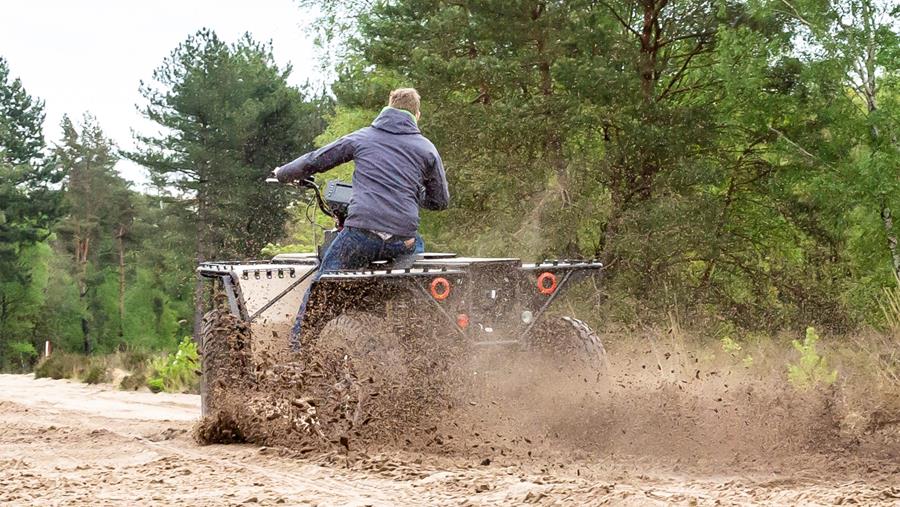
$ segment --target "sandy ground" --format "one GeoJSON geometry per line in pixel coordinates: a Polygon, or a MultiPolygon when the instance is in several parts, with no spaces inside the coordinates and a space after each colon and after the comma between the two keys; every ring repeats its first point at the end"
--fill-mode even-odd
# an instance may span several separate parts
{"type": "Polygon", "coordinates": [[[198,446],[189,435],[200,410],[198,396],[116,391],[108,386],[91,386],[67,381],[37,380],[25,375],[0,375],[0,505],[19,505],[567,505],[832,505],[837,504],[900,505],[900,462],[891,457],[834,453],[802,453],[775,459],[736,455],[715,459],[685,459],[643,455],[543,451],[515,457],[491,454],[488,449],[463,456],[444,456],[396,450],[367,455],[361,453],[352,460],[333,454],[310,457],[288,450],[245,445],[198,446]]]}

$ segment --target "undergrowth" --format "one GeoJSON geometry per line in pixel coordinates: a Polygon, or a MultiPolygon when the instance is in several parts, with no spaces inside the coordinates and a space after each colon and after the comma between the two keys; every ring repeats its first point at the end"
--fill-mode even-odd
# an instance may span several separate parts
{"type": "Polygon", "coordinates": [[[151,391],[156,392],[164,391],[169,392],[196,392],[199,385],[199,373],[200,363],[198,350],[196,345],[190,337],[184,337],[175,354],[158,357],[151,360],[151,374],[147,384],[151,391]]]}
{"type": "MultiPolygon", "coordinates": [[[[601,337],[607,346],[611,365],[616,363],[617,354],[625,367],[639,357],[636,363],[645,371],[655,371],[654,378],[677,386],[703,378],[707,375],[733,375],[753,381],[762,381],[772,389],[783,387],[809,399],[824,398],[843,434],[853,439],[861,435],[900,439],[900,328],[882,332],[870,328],[851,335],[822,335],[811,326],[800,336],[785,332],[775,335],[743,333],[731,328],[716,330],[712,336],[682,326],[674,319],[665,327],[651,327],[639,332],[602,333],[601,337]],[[681,359],[670,361],[670,356],[681,359]]],[[[703,329],[714,329],[707,324],[703,329]]]]}
{"type": "Polygon", "coordinates": [[[808,327],[803,340],[792,340],[792,347],[801,354],[797,361],[788,364],[788,379],[793,386],[800,389],[806,389],[822,385],[831,385],[837,380],[837,370],[830,369],[826,357],[818,353],[816,345],[820,339],[814,327],[808,327]]]}
{"type": "Polygon", "coordinates": [[[56,352],[38,362],[34,370],[35,378],[70,379],[90,384],[97,384],[115,382],[121,390],[132,390],[149,389],[155,392],[163,391],[172,392],[195,392],[200,381],[195,372],[198,368],[199,362],[196,346],[186,337],[174,354],[155,355],[146,351],[129,351],[100,356],[87,356],[80,354],[61,352],[56,352]]]}

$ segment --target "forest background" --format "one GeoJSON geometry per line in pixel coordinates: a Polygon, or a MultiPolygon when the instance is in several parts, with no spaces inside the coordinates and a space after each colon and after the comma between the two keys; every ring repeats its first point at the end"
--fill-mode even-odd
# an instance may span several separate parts
{"type": "MultiPolygon", "coordinates": [[[[467,1],[417,0],[320,2],[301,0],[322,15],[312,28],[337,77],[326,90],[288,85],[289,68],[275,64],[271,45],[247,37],[225,42],[209,29],[188,36],[141,86],[143,115],[160,127],[158,134],[136,135],[136,150],[119,150],[92,116],[62,119],[62,138],[46,141],[43,132],[44,105],[0,58],[0,370],[32,369],[46,340],[62,351],[97,355],[120,351],[171,351],[194,330],[196,302],[205,300],[193,270],[199,260],[250,259],[312,246],[302,206],[292,206],[289,194],[262,182],[275,166],[371,122],[394,87],[415,86],[423,96],[422,129],[443,154],[453,199],[449,212],[423,214],[422,230],[430,250],[530,258],[597,257],[609,265],[601,283],[588,283],[576,292],[580,315],[602,330],[626,332],[677,323],[702,339],[738,343],[784,332],[797,337],[808,325],[837,338],[868,330],[895,335],[900,327],[900,249],[894,215],[900,207],[900,7],[882,0],[677,0],[467,1]],[[113,169],[121,157],[145,166],[153,182],[148,190],[137,191],[113,169]]],[[[334,173],[349,179],[351,166],[334,173]]]]}

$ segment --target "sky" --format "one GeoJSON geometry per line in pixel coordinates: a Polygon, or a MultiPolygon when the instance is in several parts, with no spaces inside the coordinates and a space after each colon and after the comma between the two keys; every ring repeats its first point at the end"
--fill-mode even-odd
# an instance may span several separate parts
{"type": "MultiPolygon", "coordinates": [[[[258,41],[272,41],[274,55],[280,67],[290,63],[294,66],[289,83],[299,85],[308,81],[321,87],[327,80],[319,64],[311,34],[306,29],[314,18],[314,13],[301,9],[294,0],[258,0],[254,2],[231,0],[161,0],[137,2],[122,0],[19,0],[4,3],[0,24],[0,56],[8,61],[12,78],[19,77],[29,94],[44,100],[46,116],[44,134],[49,143],[57,142],[61,136],[60,121],[65,113],[78,122],[86,111],[96,117],[107,136],[123,149],[133,148],[132,129],[145,133],[155,132],[153,124],[141,117],[135,106],[144,102],[139,92],[140,81],[150,82],[153,72],[180,42],[203,27],[212,28],[223,40],[232,42],[248,31],[258,41]]],[[[115,169],[141,189],[148,180],[146,170],[129,161],[120,161],[115,169]]]]}

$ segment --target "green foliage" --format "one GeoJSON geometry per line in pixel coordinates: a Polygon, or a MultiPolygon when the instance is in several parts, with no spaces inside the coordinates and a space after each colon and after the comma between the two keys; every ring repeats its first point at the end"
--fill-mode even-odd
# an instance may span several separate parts
{"type": "Polygon", "coordinates": [[[107,366],[102,358],[97,358],[90,360],[85,370],[80,376],[81,381],[88,384],[97,384],[107,382],[110,380],[109,371],[107,366]]]}
{"type": "Polygon", "coordinates": [[[12,342],[8,344],[10,355],[14,358],[18,355],[18,361],[22,371],[27,371],[28,368],[38,356],[37,351],[32,343],[25,341],[18,342],[12,342]]]}
{"type": "Polygon", "coordinates": [[[736,341],[728,336],[724,336],[726,337],[721,338],[722,349],[727,353],[733,355],[737,353],[742,351],[742,346],[736,341]]]}
{"type": "Polygon", "coordinates": [[[195,392],[199,384],[199,356],[197,346],[190,337],[184,337],[180,343],[175,354],[158,357],[151,361],[151,375],[147,382],[148,387],[155,392],[165,391],[170,392],[195,392]]]}
{"type": "Polygon", "coordinates": [[[62,352],[55,352],[38,363],[34,370],[35,378],[67,379],[80,377],[88,362],[85,356],[77,354],[62,352]]]}
{"type": "Polygon", "coordinates": [[[66,172],[66,190],[64,198],[68,212],[57,228],[61,245],[71,258],[70,274],[79,292],[83,351],[89,353],[99,344],[102,351],[111,349],[102,339],[120,335],[121,325],[113,316],[118,316],[116,288],[104,294],[103,285],[107,275],[106,266],[117,246],[115,238],[117,233],[122,233],[133,220],[132,196],[127,183],[113,169],[117,159],[115,145],[105,137],[96,119],[86,114],[79,130],[67,116],[62,121],[63,139],[53,152],[66,172]]]}
{"type": "Polygon", "coordinates": [[[324,138],[361,126],[379,111],[391,87],[413,85],[423,94],[422,130],[442,152],[451,186],[453,208],[444,214],[425,214],[421,225],[432,247],[470,254],[538,256],[598,255],[608,262],[605,309],[630,325],[664,318],[674,306],[688,317],[724,319],[743,329],[767,331],[813,321],[837,332],[881,319],[874,297],[890,279],[895,230],[884,217],[900,206],[900,161],[896,147],[897,119],[885,110],[898,103],[897,33],[886,2],[851,0],[819,2],[763,2],[716,4],[701,1],[523,2],[320,2],[304,0],[320,7],[325,42],[342,44],[339,78],[332,88],[339,103],[324,138]],[[656,43],[647,47],[643,31],[648,29],[656,43]]]}
{"type": "Polygon", "coordinates": [[[829,368],[826,358],[817,352],[816,345],[820,338],[813,327],[808,327],[803,341],[792,340],[792,346],[801,355],[797,361],[788,365],[788,379],[793,386],[801,389],[805,389],[822,385],[831,385],[837,380],[837,371],[829,368]]]}
{"type": "Polygon", "coordinates": [[[275,64],[271,46],[254,41],[248,34],[229,46],[210,30],[201,30],[178,46],[153,74],[155,84],[143,84],[141,91],[147,102],[142,109],[145,116],[162,127],[167,134],[159,137],[139,136],[140,149],[128,156],[147,167],[159,188],[173,188],[196,197],[190,200],[172,200],[172,206],[194,226],[197,255],[203,257],[238,258],[256,256],[264,246],[281,238],[287,217],[287,193],[264,183],[265,177],[276,167],[312,148],[312,141],[322,128],[322,112],[330,102],[324,98],[307,98],[302,91],[286,84],[291,68],[281,69],[275,64]]]}
{"type": "Polygon", "coordinates": [[[11,78],[7,61],[0,57],[0,370],[12,366],[18,369],[25,363],[28,367],[34,356],[25,352],[22,343],[31,341],[43,298],[43,289],[46,285],[47,249],[45,242],[50,235],[50,228],[60,215],[60,201],[57,186],[62,173],[45,157],[42,127],[44,117],[43,102],[29,95],[20,80],[11,78]]]}
{"type": "Polygon", "coordinates": [[[746,368],[750,368],[754,363],[753,355],[744,352],[744,348],[740,343],[729,336],[725,336],[719,339],[723,350],[731,356],[735,358],[740,358],[741,364],[746,368]]]}

